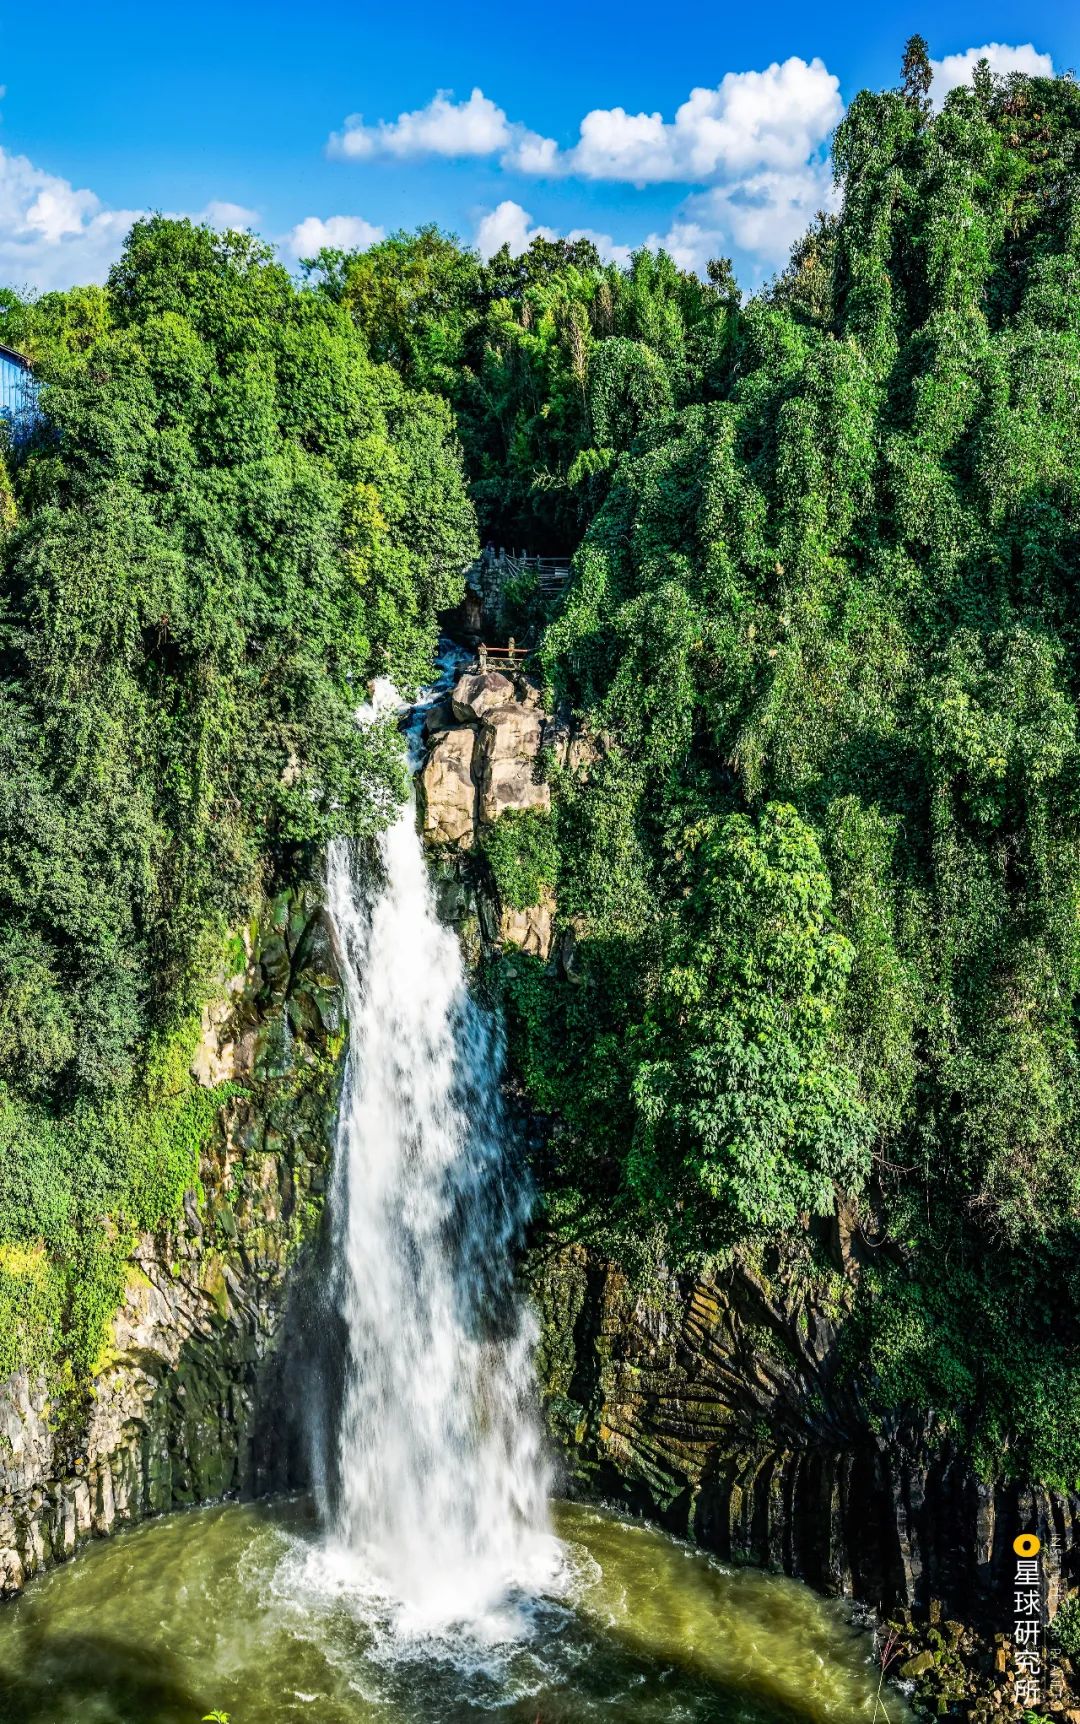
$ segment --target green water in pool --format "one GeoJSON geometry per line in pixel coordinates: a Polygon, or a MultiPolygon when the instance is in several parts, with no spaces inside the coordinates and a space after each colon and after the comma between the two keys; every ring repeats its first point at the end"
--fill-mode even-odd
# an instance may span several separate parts
{"type": "Polygon", "coordinates": [[[0,1613],[0,1718],[23,1724],[195,1724],[211,1707],[224,1709],[235,1724],[451,1724],[486,1719],[535,1724],[707,1724],[823,1724],[832,1720],[908,1724],[909,1716],[896,1690],[879,1691],[871,1639],[842,1607],[783,1577],[727,1566],[645,1524],[582,1505],[555,1504],[556,1576],[542,1595],[509,1597],[478,1621],[434,1630],[410,1626],[348,1557],[324,1543],[306,1501],[280,1501],[193,1510],[142,1526],[91,1548],[77,1562],[50,1573],[0,1613]]]}

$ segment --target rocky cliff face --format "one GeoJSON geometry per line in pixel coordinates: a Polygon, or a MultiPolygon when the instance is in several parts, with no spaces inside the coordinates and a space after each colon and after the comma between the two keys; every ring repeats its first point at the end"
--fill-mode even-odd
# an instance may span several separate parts
{"type": "MultiPolygon", "coordinates": [[[[582,1246],[537,1246],[528,1269],[543,1327],[539,1366],[550,1428],[563,1457],[566,1489],[618,1499],[725,1557],[775,1565],[819,1587],[889,1609],[931,1607],[1001,1625],[1017,1529],[1036,1527],[1046,1544],[1051,1612],[1064,1588],[1080,1583],[1080,1498],[1009,1483],[982,1484],[927,1419],[920,1429],[875,1429],[843,1364],[856,1253],[842,1212],[824,1246],[833,1270],[820,1274],[821,1250],[773,1260],[737,1259],[713,1279],[669,1278],[636,1290],[618,1268],[582,1246]]],[[[123,1302],[88,1405],[61,1424],[44,1383],[19,1374],[0,1387],[0,1596],[95,1536],[176,1505],[273,1488],[301,1477],[280,1383],[288,1288],[315,1234],[327,1175],[343,1025],[331,942],[314,891],[276,899],[249,938],[244,962],[207,1007],[193,1071],[205,1085],[235,1084],[201,1168],[202,1195],[167,1232],[138,1241],[123,1302]]],[[[490,672],[465,676],[428,719],[429,752],[420,777],[421,817],[447,916],[490,951],[520,946],[555,964],[565,960],[550,893],[522,912],[498,905],[471,864],[484,831],[506,812],[548,808],[551,794],[538,769],[544,753],[571,770],[587,770],[595,745],[544,709],[533,681],[490,672]]]]}
{"type": "Polygon", "coordinates": [[[935,1435],[932,1415],[920,1430],[875,1430],[842,1363],[847,1300],[842,1276],[815,1279],[799,1264],[735,1262],[716,1280],[673,1279],[644,1294],[632,1290],[624,1275],[579,1247],[537,1254],[532,1278],[543,1321],[541,1364],[550,1424],[565,1456],[569,1488],[619,1499],[723,1556],[776,1566],[828,1593],[849,1595],[889,1612],[906,1606],[925,1613],[935,1600],[947,1612],[1000,1627],[1008,1614],[1016,1532],[1036,1528],[1047,1549],[1048,1605],[1052,1614],[1063,1591],[1080,1581],[1080,1497],[1010,1483],[982,1484],[950,1446],[935,1435]]]}
{"type": "Polygon", "coordinates": [[[13,1592],[51,1563],[72,1556],[85,1540],[164,1509],[283,1483],[286,1464],[275,1406],[274,1352],[285,1309],[286,1271],[315,1230],[326,1176],[337,1078],[341,1007],[330,942],[315,892],[275,899],[247,939],[244,962],[205,1011],[194,1073],[209,1088],[228,1080],[235,1085],[201,1166],[202,1199],[189,1192],[181,1219],[160,1234],[139,1239],[125,1293],[87,1403],[76,1410],[53,1401],[46,1383],[19,1373],[0,1386],[0,1595],[13,1592]]]}
{"type": "Polygon", "coordinates": [[[450,694],[430,712],[425,728],[430,749],[421,774],[424,836],[429,843],[471,849],[481,825],[490,823],[506,810],[549,809],[550,787],[537,779],[536,767],[542,751],[554,738],[554,723],[541,711],[539,686],[532,680],[488,670],[462,676],[450,694]]]}

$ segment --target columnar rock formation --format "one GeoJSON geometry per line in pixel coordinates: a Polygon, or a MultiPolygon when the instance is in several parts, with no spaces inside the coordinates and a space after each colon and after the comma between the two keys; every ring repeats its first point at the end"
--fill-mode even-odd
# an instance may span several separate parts
{"type": "Polygon", "coordinates": [[[854,1262],[822,1278],[793,1254],[766,1267],[742,1255],[712,1277],[671,1277],[644,1293],[618,1269],[581,1247],[536,1251],[530,1273],[544,1328],[540,1359],[550,1426],[566,1458],[566,1488],[622,1501],[724,1557],[778,1567],[826,1592],[850,1596],[884,1610],[932,1608],[998,1628],[1016,1562],[1011,1542],[1019,1530],[1037,1530],[1045,1545],[1048,1609],[1080,1581],[1080,1496],[1004,1479],[981,1481],[928,1413],[917,1426],[887,1428],[870,1420],[843,1362],[854,1262]]]}

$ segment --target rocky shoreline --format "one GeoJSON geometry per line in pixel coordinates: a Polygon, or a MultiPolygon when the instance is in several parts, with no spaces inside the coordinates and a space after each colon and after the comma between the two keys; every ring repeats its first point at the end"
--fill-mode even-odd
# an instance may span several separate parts
{"type": "MultiPolygon", "coordinates": [[[[910,1704],[917,1713],[929,1718],[946,1717],[970,1719],[971,1724],[990,1724],[991,1719],[1017,1719],[1014,1685],[1015,1667],[1011,1644],[1004,1633],[991,1635],[944,1616],[940,1601],[932,1600],[925,1618],[918,1621],[910,1611],[897,1612],[877,1625],[878,1650],[890,1678],[901,1681],[910,1693],[910,1704]]],[[[1045,1696],[1037,1714],[1071,1724],[1080,1724],[1080,1672],[1071,1659],[1059,1654],[1048,1661],[1045,1696]]]]}

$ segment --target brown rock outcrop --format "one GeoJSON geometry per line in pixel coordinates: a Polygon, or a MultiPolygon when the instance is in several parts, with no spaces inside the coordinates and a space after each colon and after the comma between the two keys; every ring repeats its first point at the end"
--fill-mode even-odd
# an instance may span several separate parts
{"type": "Polygon", "coordinates": [[[431,740],[431,748],[421,775],[424,837],[431,843],[453,845],[463,849],[470,848],[475,840],[477,812],[477,788],[472,774],[476,735],[471,727],[438,731],[431,740]]]}
{"type": "Polygon", "coordinates": [[[520,909],[499,902],[454,854],[474,850],[484,830],[507,813],[547,812],[552,806],[551,786],[537,775],[541,756],[549,756],[557,766],[582,774],[595,758],[595,746],[564,716],[545,712],[541,686],[533,677],[487,669],[463,675],[423,729],[430,749],[419,775],[423,832],[428,843],[446,853],[439,858],[441,900],[458,906],[452,917],[461,925],[473,916],[488,947],[507,945],[548,961],[556,941],[556,903],[548,887],[543,889],[537,904],[520,909]]]}
{"type": "Polygon", "coordinates": [[[490,671],[465,674],[458,681],[451,694],[451,703],[454,716],[462,723],[479,722],[489,713],[513,704],[518,697],[514,682],[499,671],[490,671]]]}
{"type": "Polygon", "coordinates": [[[430,750],[419,775],[424,835],[430,843],[468,849],[474,846],[480,828],[510,811],[547,810],[551,804],[551,788],[537,777],[540,754],[548,750],[559,764],[578,766],[591,757],[589,746],[564,719],[554,720],[543,711],[540,685],[524,675],[513,679],[501,672],[489,670],[464,674],[438,709],[436,725],[424,727],[430,750]]]}
{"type": "Polygon", "coordinates": [[[538,711],[515,704],[491,712],[480,729],[480,820],[491,823],[506,811],[549,810],[551,801],[550,787],[535,778],[543,731],[543,717],[538,711]]]}
{"type": "Polygon", "coordinates": [[[500,937],[504,945],[514,946],[527,954],[535,956],[547,961],[553,946],[555,901],[549,889],[545,887],[541,892],[540,902],[523,910],[518,910],[508,906],[502,907],[500,919],[500,937]]]}

